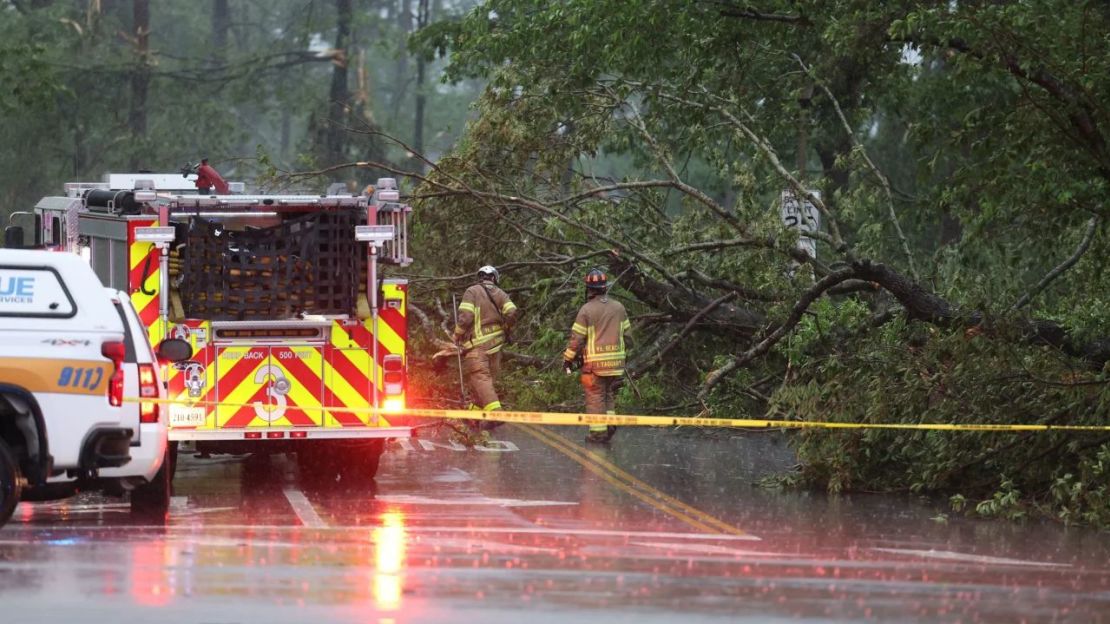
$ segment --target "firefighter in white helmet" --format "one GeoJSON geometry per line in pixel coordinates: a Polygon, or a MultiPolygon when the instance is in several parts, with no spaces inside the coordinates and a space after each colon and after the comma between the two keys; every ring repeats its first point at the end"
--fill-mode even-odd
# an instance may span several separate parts
{"type": "Polygon", "coordinates": [[[470,392],[471,409],[490,411],[502,409],[494,384],[500,369],[501,351],[504,345],[511,343],[510,331],[517,318],[518,308],[498,285],[499,274],[495,267],[487,265],[480,268],[477,273],[478,282],[466,289],[458,306],[458,321],[453,333],[454,341],[462,351],[463,373],[470,392]]]}
{"type": "MultiPolygon", "coordinates": [[[[591,269],[585,279],[587,301],[579,310],[571,330],[568,344],[563,356],[565,369],[568,374],[573,371],[576,360],[581,358],[582,364],[581,381],[585,396],[586,412],[592,414],[615,414],[615,393],[623,377],[626,359],[625,334],[631,327],[624,307],[620,302],[609,298],[607,276],[599,268],[591,269]]],[[[609,443],[616,430],[616,426],[590,425],[586,441],[598,443],[609,443]]]]}

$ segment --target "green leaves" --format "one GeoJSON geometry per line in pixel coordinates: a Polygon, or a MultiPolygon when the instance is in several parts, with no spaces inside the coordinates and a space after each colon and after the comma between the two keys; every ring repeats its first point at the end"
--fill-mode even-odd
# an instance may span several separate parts
{"type": "MultiPolygon", "coordinates": [[[[1110,107],[1110,16],[1090,2],[766,1],[759,9],[800,19],[762,20],[721,13],[720,4],[638,0],[496,0],[416,38],[428,50],[449,51],[448,80],[477,76],[491,81],[445,171],[491,194],[535,199],[559,215],[501,206],[492,225],[487,204],[455,197],[423,207],[428,234],[480,246],[437,261],[436,271],[448,275],[480,253],[508,261],[524,254],[538,263],[618,245],[650,280],[681,285],[707,302],[737,291],[735,304],[775,328],[809,285],[788,275],[796,233],[783,228],[778,196],[788,185],[782,170],[821,190],[828,205],[824,233],[835,216],[848,251],[820,242],[817,257],[833,270],[857,258],[872,258],[907,273],[908,261],[893,221],[899,221],[925,289],[986,320],[979,334],[906,321],[891,296],[868,287],[816,300],[789,338],[714,391],[708,406],[717,411],[858,422],[1038,422],[1064,418],[1093,423],[1106,418],[1108,400],[1092,392],[1102,378],[1066,381],[1083,363],[1026,343],[1011,330],[1010,305],[1073,252],[1092,213],[1106,214],[1107,182],[1110,107]],[[716,211],[676,187],[628,188],[568,201],[588,189],[673,177],[724,207],[716,211]],[[875,326],[875,318],[888,311],[895,319],[875,326]]],[[[953,495],[956,509],[1012,519],[1044,509],[1097,520],[1100,502],[1083,473],[1095,451],[1051,435],[1010,438],[989,434],[867,432],[803,432],[794,437],[803,469],[791,479],[834,490],[906,490],[953,495]],[[1060,482],[1051,492],[1045,474],[1060,482]]],[[[1103,229],[1080,260],[1036,298],[1029,313],[1058,320],[1077,336],[1110,336],[1110,274],[1102,266],[1110,245],[1103,229]]],[[[673,373],[643,384],[636,400],[652,405],[661,396],[690,396],[710,373],[752,346],[752,336],[712,328],[691,330],[660,366],[673,373]]],[[[536,354],[557,346],[545,328],[565,326],[574,295],[558,291],[579,267],[553,264],[519,271],[513,278],[534,286],[536,354]]],[[[644,349],[663,344],[690,320],[646,295],[628,303],[643,317],[644,349]]]]}

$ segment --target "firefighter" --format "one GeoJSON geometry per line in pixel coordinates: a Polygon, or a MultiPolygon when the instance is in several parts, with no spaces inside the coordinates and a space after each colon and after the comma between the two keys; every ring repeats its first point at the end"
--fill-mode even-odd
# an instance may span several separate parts
{"type": "Polygon", "coordinates": [[[458,307],[458,319],[453,333],[454,343],[461,348],[463,373],[470,392],[471,409],[490,411],[502,409],[494,384],[500,369],[501,351],[505,344],[511,343],[510,331],[516,320],[518,313],[517,307],[506,293],[498,287],[499,274],[495,267],[486,265],[480,268],[477,273],[478,282],[466,290],[458,307]]]}
{"type": "MultiPolygon", "coordinates": [[[[581,359],[582,364],[581,381],[585,396],[586,412],[592,414],[615,414],[615,393],[623,377],[626,358],[625,343],[625,334],[631,326],[623,305],[607,296],[607,277],[601,269],[593,268],[585,277],[587,301],[579,310],[571,330],[569,342],[564,353],[564,368],[569,375],[574,369],[576,360],[581,359]]],[[[608,443],[616,432],[616,426],[591,425],[585,441],[599,443],[608,443]]]]}

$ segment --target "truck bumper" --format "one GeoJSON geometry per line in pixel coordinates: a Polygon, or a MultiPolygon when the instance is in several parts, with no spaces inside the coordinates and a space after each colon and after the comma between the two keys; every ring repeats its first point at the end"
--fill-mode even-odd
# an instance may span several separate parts
{"type": "Polygon", "coordinates": [[[364,427],[316,428],[271,427],[273,428],[229,429],[171,429],[169,433],[169,441],[198,441],[273,442],[279,441],[369,439],[390,438],[404,438],[415,437],[415,427],[364,427]]]}
{"type": "Polygon", "coordinates": [[[85,472],[90,473],[100,468],[112,468],[125,465],[131,460],[130,453],[130,445],[134,431],[129,428],[113,428],[96,428],[87,435],[82,446],[79,464],[79,468],[85,472]]]}

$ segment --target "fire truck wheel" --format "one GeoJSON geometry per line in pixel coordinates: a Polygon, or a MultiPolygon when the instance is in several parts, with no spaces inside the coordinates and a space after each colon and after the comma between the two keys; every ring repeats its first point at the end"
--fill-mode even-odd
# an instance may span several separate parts
{"type": "Polygon", "coordinates": [[[19,466],[5,441],[0,438],[0,526],[4,525],[12,515],[21,498],[23,482],[23,478],[19,466]]]}
{"type": "Polygon", "coordinates": [[[374,480],[380,464],[381,457],[384,451],[385,439],[375,439],[362,443],[343,446],[342,453],[341,475],[346,479],[350,479],[355,482],[365,482],[374,480]]]}
{"type": "Polygon", "coordinates": [[[324,442],[316,442],[309,445],[303,446],[296,451],[298,469],[300,477],[308,486],[324,486],[334,482],[338,468],[338,460],[332,446],[324,442]]]}
{"type": "Polygon", "coordinates": [[[152,481],[136,488],[131,493],[130,508],[132,516],[152,521],[165,520],[169,507],[172,492],[173,452],[168,447],[162,466],[152,481]]]}

